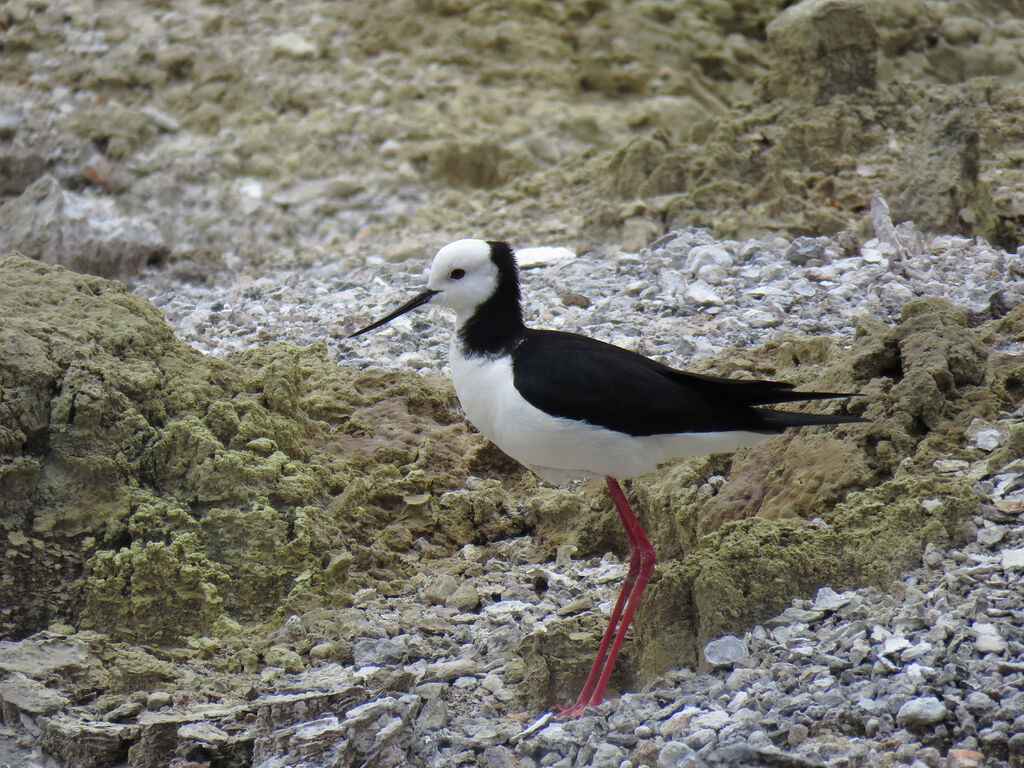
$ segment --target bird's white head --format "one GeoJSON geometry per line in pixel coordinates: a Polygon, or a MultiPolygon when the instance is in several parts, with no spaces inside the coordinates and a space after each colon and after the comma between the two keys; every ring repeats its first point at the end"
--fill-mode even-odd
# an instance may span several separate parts
{"type": "Polygon", "coordinates": [[[491,244],[481,239],[461,239],[443,246],[435,255],[431,265],[427,288],[435,293],[433,303],[454,309],[459,322],[472,315],[478,307],[493,295],[498,285],[499,270],[491,257],[491,244]]]}
{"type": "Polygon", "coordinates": [[[461,334],[472,324],[477,347],[488,353],[501,348],[523,327],[517,266],[512,248],[506,242],[463,239],[445,245],[436,253],[431,266],[427,289],[384,317],[349,335],[354,337],[379,327],[415,308],[432,301],[455,310],[461,334]]]}

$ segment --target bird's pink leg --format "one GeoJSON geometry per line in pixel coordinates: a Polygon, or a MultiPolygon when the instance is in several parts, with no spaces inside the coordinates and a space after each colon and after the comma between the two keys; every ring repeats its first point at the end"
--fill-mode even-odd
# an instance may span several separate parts
{"type": "Polygon", "coordinates": [[[586,682],[576,702],[570,707],[559,712],[558,719],[578,717],[586,707],[600,704],[615,662],[634,612],[655,564],[655,553],[617,481],[610,476],[605,479],[626,532],[630,550],[630,563],[628,571],[586,682]]]}

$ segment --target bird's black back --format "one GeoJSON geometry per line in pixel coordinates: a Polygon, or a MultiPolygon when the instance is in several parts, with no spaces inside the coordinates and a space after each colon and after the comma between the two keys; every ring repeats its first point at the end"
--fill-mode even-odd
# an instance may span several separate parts
{"type": "Polygon", "coordinates": [[[633,352],[590,338],[558,331],[523,329],[511,351],[515,389],[532,405],[555,416],[585,421],[591,424],[635,436],[689,432],[742,431],[781,432],[787,427],[864,421],[856,416],[794,413],[761,409],[755,406],[785,402],[839,397],[843,394],[794,391],[792,383],[733,379],[687,373],[667,366],[633,352]]]}

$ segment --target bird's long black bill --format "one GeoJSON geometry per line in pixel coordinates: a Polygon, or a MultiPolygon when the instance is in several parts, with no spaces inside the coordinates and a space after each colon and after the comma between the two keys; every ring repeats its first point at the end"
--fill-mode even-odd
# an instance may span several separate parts
{"type": "Polygon", "coordinates": [[[439,291],[429,290],[424,291],[386,316],[359,330],[349,335],[348,338],[352,338],[377,328],[429,301],[439,291]]]}

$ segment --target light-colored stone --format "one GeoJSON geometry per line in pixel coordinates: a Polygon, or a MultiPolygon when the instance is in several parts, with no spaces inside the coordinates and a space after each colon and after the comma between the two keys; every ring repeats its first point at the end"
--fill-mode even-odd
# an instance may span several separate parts
{"type": "Polygon", "coordinates": [[[684,292],[684,296],[687,300],[702,306],[709,305],[720,306],[725,303],[713,288],[702,280],[696,280],[687,284],[684,292]]]}
{"type": "Polygon", "coordinates": [[[278,55],[299,59],[307,59],[316,57],[318,53],[317,46],[313,43],[295,32],[288,32],[272,38],[270,42],[273,52],[278,55]]]}
{"type": "Polygon", "coordinates": [[[987,622],[976,622],[971,626],[971,631],[975,636],[975,647],[979,653],[1001,653],[1007,649],[1007,642],[1001,635],[995,625],[987,622]]]}
{"type": "Polygon", "coordinates": [[[829,587],[825,586],[819,588],[816,594],[812,609],[818,611],[835,611],[847,604],[852,599],[850,593],[837,593],[829,587]]]}
{"type": "Polygon", "coordinates": [[[557,246],[538,246],[536,247],[520,248],[516,249],[516,256],[517,262],[521,269],[552,266],[563,264],[573,260],[577,257],[576,253],[568,248],[557,246]]]}
{"type": "Polygon", "coordinates": [[[11,706],[22,712],[32,715],[51,714],[69,705],[70,700],[60,692],[49,688],[42,683],[17,672],[0,681],[0,701],[6,706],[11,706]]]}
{"type": "Polygon", "coordinates": [[[1024,568],[1024,547],[1015,549],[1003,550],[1001,553],[1001,565],[1004,570],[1011,570],[1024,568]]]}
{"type": "Polygon", "coordinates": [[[729,714],[723,710],[712,710],[694,717],[691,723],[691,726],[698,729],[703,728],[708,728],[717,730],[729,722],[729,714]]]}
{"type": "Polygon", "coordinates": [[[187,741],[196,741],[215,746],[219,746],[227,743],[229,736],[227,732],[211,723],[206,721],[199,721],[184,724],[178,728],[178,738],[187,741]]]}
{"type": "Polygon", "coordinates": [[[949,713],[945,704],[934,696],[925,696],[912,699],[903,704],[897,714],[897,724],[909,730],[918,730],[935,725],[943,720],[949,713]]]}
{"type": "Polygon", "coordinates": [[[157,227],[150,221],[124,213],[113,198],[92,196],[65,191],[54,177],[46,175],[29,186],[20,197],[8,201],[0,207],[0,219],[4,224],[0,231],[0,252],[16,250],[46,263],[63,265],[75,271],[116,278],[127,279],[140,271],[143,267],[160,262],[168,255],[170,249],[157,227]]]}
{"type": "Polygon", "coordinates": [[[428,580],[422,591],[422,596],[431,603],[438,604],[444,604],[447,600],[458,588],[460,583],[458,579],[450,574],[446,573],[428,580]]]}
{"type": "Polygon", "coordinates": [[[746,644],[742,639],[732,635],[725,635],[707,643],[703,649],[704,659],[713,666],[718,667],[729,666],[749,656],[749,651],[746,644]]]}
{"type": "Polygon", "coordinates": [[[984,757],[980,752],[968,749],[950,749],[947,754],[946,763],[947,768],[981,768],[984,757]]]}
{"type": "Polygon", "coordinates": [[[464,675],[471,675],[478,671],[481,663],[472,659],[464,658],[447,661],[441,661],[426,665],[425,679],[445,682],[453,680],[464,675]]]}
{"type": "Polygon", "coordinates": [[[767,95],[823,103],[835,95],[854,92],[859,88],[873,89],[876,85],[879,36],[864,3],[853,0],[804,0],[787,8],[767,26],[766,31],[774,62],[771,73],[764,83],[767,95]]]}
{"type": "Polygon", "coordinates": [[[480,598],[477,590],[470,582],[463,582],[458,587],[445,601],[445,605],[455,608],[460,611],[464,612],[476,610],[480,604],[480,598]]]}
{"type": "Polygon", "coordinates": [[[656,764],[658,768],[679,768],[690,764],[690,759],[695,751],[685,743],[681,741],[670,741],[664,745],[658,753],[656,764]]]}

